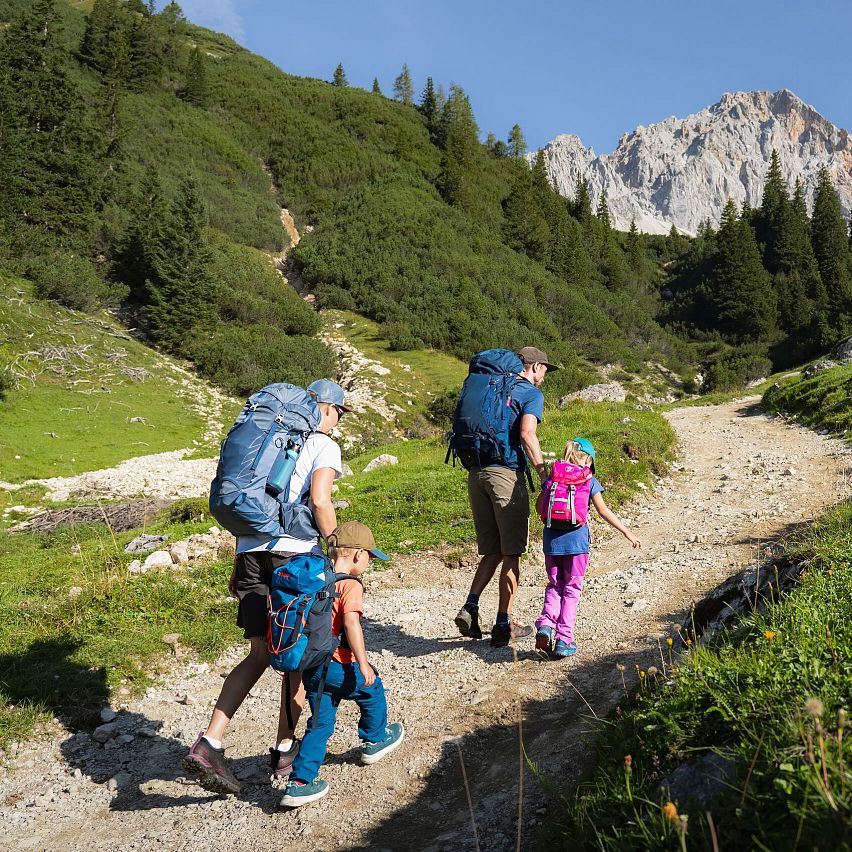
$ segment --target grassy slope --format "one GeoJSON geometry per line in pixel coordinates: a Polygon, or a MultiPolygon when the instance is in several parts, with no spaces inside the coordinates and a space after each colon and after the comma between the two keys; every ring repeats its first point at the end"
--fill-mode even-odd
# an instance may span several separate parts
{"type": "MultiPolygon", "coordinates": [[[[28,283],[0,275],[0,352],[24,376],[0,405],[0,479],[16,482],[35,477],[64,476],[114,465],[129,457],[195,446],[213,455],[216,440],[203,444],[202,439],[207,423],[203,406],[218,405],[205,386],[175,360],[161,356],[137,342],[106,314],[94,318],[32,298],[28,283]],[[50,361],[50,355],[67,347],[77,350],[66,366],[64,360],[50,361]],[[145,371],[135,380],[127,370],[145,371]],[[146,422],[129,422],[132,417],[144,417],[146,422]]],[[[229,421],[236,407],[222,414],[229,421]]]]}
{"type": "Polygon", "coordinates": [[[764,404],[769,410],[791,414],[809,426],[828,429],[837,433],[847,434],[852,427],[852,365],[836,367],[821,371],[809,377],[800,376],[774,385],[767,390],[763,398],[764,404]]]}
{"type": "MultiPolygon", "coordinates": [[[[852,505],[845,504],[827,513],[799,543],[791,559],[812,559],[799,587],[763,613],[746,618],[738,628],[673,660],[674,666],[663,665],[661,675],[644,677],[637,694],[625,702],[604,731],[596,774],[568,803],[562,827],[548,838],[548,848],[618,850],[679,849],[676,826],[662,815],[663,797],[658,788],[659,781],[681,763],[716,751],[734,759],[736,769],[728,787],[710,804],[721,849],[848,849],[852,838],[852,746],[843,733],[848,717],[852,671],[852,568],[852,505]]],[[[687,840],[689,849],[711,849],[711,840],[703,808],[673,803],[689,816],[687,840]]]]}

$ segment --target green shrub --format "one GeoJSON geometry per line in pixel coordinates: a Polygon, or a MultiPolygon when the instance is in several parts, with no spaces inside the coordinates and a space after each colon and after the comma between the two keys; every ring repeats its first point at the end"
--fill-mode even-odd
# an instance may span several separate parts
{"type": "Polygon", "coordinates": [[[772,371],[772,363],[768,356],[766,347],[759,344],[750,344],[725,350],[714,360],[708,364],[703,389],[707,391],[723,391],[741,388],[749,382],[769,375],[772,371]]]}
{"type": "Polygon", "coordinates": [[[458,401],[459,390],[451,390],[438,395],[429,404],[426,411],[426,415],[429,420],[447,430],[451,427],[453,415],[458,401]]]}
{"type": "Polygon", "coordinates": [[[29,276],[35,284],[35,294],[40,298],[51,300],[70,308],[82,311],[91,311],[106,304],[117,303],[127,295],[128,289],[122,285],[110,285],[100,277],[91,261],[77,254],[57,253],[41,257],[29,268],[29,276]]]}
{"type": "Polygon", "coordinates": [[[16,380],[9,368],[4,366],[5,367],[0,367],[0,400],[5,399],[7,394],[16,387],[16,380]]]}
{"type": "Polygon", "coordinates": [[[222,387],[236,394],[245,396],[268,384],[276,382],[289,382],[303,387],[318,378],[336,375],[338,365],[332,353],[320,341],[301,335],[289,336],[271,325],[262,325],[249,328],[231,326],[220,328],[211,339],[198,344],[194,354],[197,365],[203,374],[222,387]]]}

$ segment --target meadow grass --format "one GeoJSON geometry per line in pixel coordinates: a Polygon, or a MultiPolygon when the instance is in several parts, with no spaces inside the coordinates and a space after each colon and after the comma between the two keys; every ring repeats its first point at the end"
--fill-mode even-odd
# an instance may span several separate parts
{"type": "MultiPolygon", "coordinates": [[[[155,672],[166,648],[162,641],[163,634],[180,633],[180,644],[193,649],[201,659],[213,659],[220,650],[241,635],[234,624],[234,604],[226,596],[230,565],[220,561],[188,571],[129,575],[126,567],[135,556],[123,553],[123,546],[142,530],[113,535],[103,524],[89,524],[61,529],[50,535],[0,534],[0,701],[0,747],[27,734],[38,720],[58,714],[73,726],[94,721],[115,688],[126,687],[130,694],[138,692],[155,672]]],[[[145,531],[169,534],[172,541],[208,529],[211,520],[196,511],[194,521],[172,522],[167,514],[145,531]]]]}
{"type": "Polygon", "coordinates": [[[577,850],[752,849],[848,849],[852,838],[852,749],[847,731],[852,675],[852,505],[844,503],[825,514],[788,553],[789,560],[811,560],[797,587],[762,612],[745,617],[738,627],[674,656],[665,650],[657,672],[642,672],[637,692],[627,697],[602,729],[595,773],[565,804],[565,811],[547,831],[547,847],[577,850]],[[680,764],[698,761],[713,752],[731,765],[730,777],[713,800],[699,804],[689,799],[669,802],[659,784],[680,764]]]}
{"type": "MultiPolygon", "coordinates": [[[[69,476],[114,465],[131,457],[191,447],[213,456],[218,436],[205,442],[203,438],[211,406],[218,406],[205,385],[180,363],[157,353],[131,338],[107,313],[94,317],[33,298],[29,282],[0,275],[0,365],[13,364],[19,380],[0,403],[0,479],[17,484],[29,478],[69,476]]],[[[238,403],[221,414],[226,426],[236,413],[238,403]]]]}

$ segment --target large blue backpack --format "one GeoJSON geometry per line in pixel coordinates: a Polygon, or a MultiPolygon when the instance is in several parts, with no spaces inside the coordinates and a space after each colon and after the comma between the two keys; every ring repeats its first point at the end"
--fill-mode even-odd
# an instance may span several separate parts
{"type": "Polygon", "coordinates": [[[222,444],[216,475],[211,484],[209,503],[211,514],[226,529],[235,535],[265,535],[273,538],[286,535],[309,541],[319,536],[308,505],[288,503],[288,487],[276,495],[267,490],[267,481],[274,462],[288,449],[298,452],[307,438],[319,426],[321,414],[314,397],[305,390],[286,383],[277,383],[266,387],[250,397],[222,444]]]}
{"type": "Polygon", "coordinates": [[[490,349],[474,355],[469,364],[469,373],[463,384],[454,415],[446,461],[458,459],[466,469],[491,465],[507,465],[507,459],[510,454],[509,438],[511,392],[519,380],[518,374],[523,370],[522,359],[516,354],[504,349],[490,349]]]}
{"type": "Polygon", "coordinates": [[[335,589],[336,582],[345,579],[361,582],[348,574],[336,574],[330,561],[325,556],[305,554],[292,557],[273,571],[268,605],[269,611],[268,646],[271,666],[278,672],[302,671],[324,665],[340,644],[340,638],[332,634],[332,608],[334,599],[339,596],[335,589]]]}

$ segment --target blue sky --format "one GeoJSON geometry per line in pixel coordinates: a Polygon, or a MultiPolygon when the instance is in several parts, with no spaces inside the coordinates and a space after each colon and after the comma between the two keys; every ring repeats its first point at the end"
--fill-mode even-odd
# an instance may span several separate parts
{"type": "Polygon", "coordinates": [[[724,91],[789,88],[839,126],[852,130],[852,76],[849,72],[852,25],[852,0],[746,0],[699,3],[694,0],[611,0],[607,3],[546,0],[524,4],[502,0],[215,0],[183,0],[182,7],[191,21],[229,34],[247,48],[267,58],[288,73],[330,79],[337,63],[342,61],[350,84],[369,88],[375,75],[387,95],[404,61],[409,64],[418,95],[428,74],[438,83],[461,85],[470,96],[480,128],[504,138],[515,121],[521,125],[531,148],[542,145],[561,132],[575,133],[598,153],[613,151],[621,134],[676,114],[679,118],[717,101],[724,91]]]}

